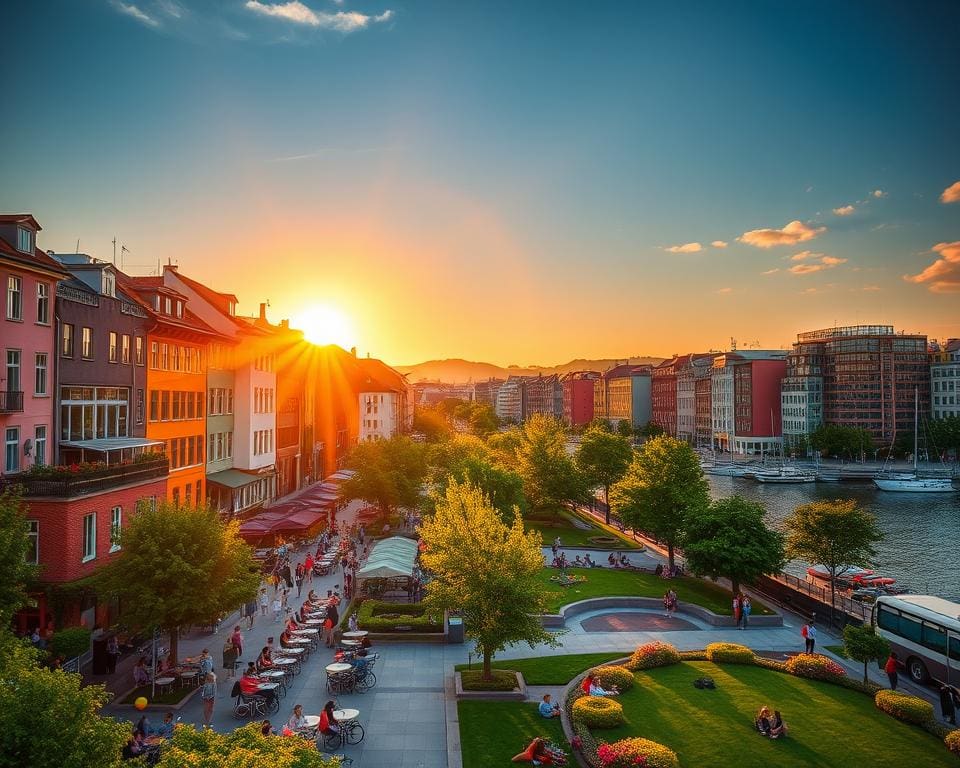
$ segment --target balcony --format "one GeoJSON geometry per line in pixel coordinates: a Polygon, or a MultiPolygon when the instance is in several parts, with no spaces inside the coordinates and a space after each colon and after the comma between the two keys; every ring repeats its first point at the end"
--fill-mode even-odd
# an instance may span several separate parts
{"type": "Polygon", "coordinates": [[[18,413],[23,411],[23,397],[24,393],[21,391],[12,391],[0,390],[0,413],[18,413]]]}
{"type": "Polygon", "coordinates": [[[39,473],[30,472],[0,479],[0,491],[19,485],[25,497],[44,497],[71,498],[100,493],[117,487],[150,481],[168,476],[169,466],[166,457],[156,459],[142,460],[112,466],[84,464],[67,467],[46,467],[39,473]]]}

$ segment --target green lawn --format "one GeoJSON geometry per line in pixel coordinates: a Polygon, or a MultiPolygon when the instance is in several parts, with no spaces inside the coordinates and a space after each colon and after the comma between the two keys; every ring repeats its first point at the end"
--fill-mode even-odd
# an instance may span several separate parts
{"type": "Polygon", "coordinates": [[[643,548],[641,544],[621,535],[612,529],[606,529],[565,510],[558,510],[554,516],[549,513],[540,513],[535,518],[525,521],[526,529],[535,530],[541,533],[544,546],[550,546],[556,537],[560,537],[563,546],[583,546],[590,547],[594,546],[588,539],[597,536],[611,536],[620,540],[613,549],[638,549],[643,548]],[[574,516],[582,524],[590,525],[590,529],[585,529],[575,526],[573,522],[574,516]]]}
{"type": "Polygon", "coordinates": [[[155,697],[151,696],[152,685],[148,685],[139,687],[134,690],[117,703],[132,705],[138,697],[143,696],[148,700],[148,704],[153,705],[175,705],[180,703],[187,695],[196,691],[195,686],[190,690],[181,687],[176,683],[171,689],[161,694],[158,688],[158,692],[155,697]]]}
{"type": "Polygon", "coordinates": [[[539,736],[562,746],[569,755],[569,746],[564,739],[559,718],[544,719],[539,715],[536,704],[516,702],[460,701],[458,707],[462,760],[464,768],[486,768],[511,765],[510,758],[523,751],[534,737],[539,736]]]}
{"type": "Polygon", "coordinates": [[[824,649],[842,658],[847,659],[849,658],[843,645],[824,645],[824,649]]]}
{"type": "MultiPolygon", "coordinates": [[[[729,591],[711,582],[691,577],[683,577],[667,580],[650,573],[609,568],[582,569],[578,568],[567,569],[569,573],[586,576],[587,581],[563,588],[549,579],[558,574],[557,569],[544,568],[539,577],[550,595],[549,609],[555,613],[563,605],[585,599],[606,596],[632,596],[661,598],[666,590],[672,587],[677,593],[680,601],[697,604],[719,615],[732,615],[732,597],[729,591]]],[[[753,614],[760,615],[773,613],[759,601],[753,601],[753,614]]]]}
{"type": "Polygon", "coordinates": [[[956,760],[938,740],[918,727],[905,724],[877,710],[869,696],[841,687],[752,666],[730,665],[718,666],[708,662],[688,662],[636,674],[637,685],[618,699],[624,708],[627,724],[614,729],[597,730],[594,735],[607,742],[638,735],[665,744],[676,752],[682,766],[735,766],[739,768],[796,768],[858,766],[881,768],[956,766],[956,760]],[[762,704],[780,710],[789,729],[788,739],[768,740],[755,732],[753,720],[762,704]],[[698,690],[691,682],[704,674],[714,678],[717,690],[698,690]]]}
{"type": "MultiPolygon", "coordinates": [[[[527,685],[566,685],[571,679],[584,670],[615,659],[623,658],[633,653],[632,649],[619,652],[572,654],[511,660],[501,660],[493,662],[496,668],[522,672],[527,685]]],[[[461,672],[468,669],[468,665],[460,664],[454,668],[461,672]]],[[[475,662],[471,668],[478,669],[480,664],[475,662]]]]}

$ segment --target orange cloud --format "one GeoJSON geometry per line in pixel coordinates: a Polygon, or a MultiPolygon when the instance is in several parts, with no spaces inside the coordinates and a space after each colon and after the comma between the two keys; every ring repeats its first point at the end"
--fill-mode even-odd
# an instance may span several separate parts
{"type": "Polygon", "coordinates": [[[805,275],[833,268],[841,264],[846,263],[847,259],[808,251],[803,251],[792,256],[790,260],[801,261],[814,258],[815,262],[797,264],[787,269],[791,274],[798,275],[805,275]]]}
{"type": "Polygon", "coordinates": [[[790,257],[790,260],[795,261],[802,261],[806,260],[810,258],[818,258],[824,255],[823,253],[815,252],[809,250],[805,250],[795,254],[790,257]]]}
{"type": "Polygon", "coordinates": [[[855,211],[855,207],[852,205],[846,205],[836,208],[832,209],[834,214],[838,216],[847,216],[852,215],[855,211]]]}
{"type": "Polygon", "coordinates": [[[717,240],[710,242],[713,247],[722,249],[727,247],[728,243],[724,241],[720,240],[717,240]]]}
{"type": "Polygon", "coordinates": [[[684,244],[672,246],[665,248],[666,251],[673,253],[694,253],[702,250],[702,246],[698,241],[684,244]]]}
{"type": "Polygon", "coordinates": [[[887,196],[887,192],[883,190],[879,189],[875,189],[871,194],[875,198],[883,198],[887,196]]]}
{"type": "Polygon", "coordinates": [[[772,268],[774,269],[767,270],[761,273],[763,275],[771,275],[776,273],[780,271],[779,268],[772,268]]]}
{"type": "Polygon", "coordinates": [[[730,287],[725,287],[718,289],[716,292],[719,294],[727,294],[732,292],[732,288],[730,287]]]}
{"type": "Polygon", "coordinates": [[[931,252],[939,254],[939,258],[917,275],[904,275],[903,280],[919,284],[928,283],[928,290],[935,293],[947,293],[960,292],[960,241],[940,243],[932,247],[931,252]]]}
{"type": "Polygon", "coordinates": [[[811,240],[826,231],[827,227],[811,227],[798,220],[793,220],[781,229],[768,228],[748,231],[741,235],[738,240],[753,246],[765,249],[780,245],[793,245],[811,240]]]}
{"type": "Polygon", "coordinates": [[[940,197],[940,201],[945,204],[960,202],[960,181],[955,182],[944,190],[940,197]]]}
{"type": "Polygon", "coordinates": [[[825,255],[821,258],[821,263],[828,266],[834,266],[848,262],[846,258],[842,258],[825,255]]]}

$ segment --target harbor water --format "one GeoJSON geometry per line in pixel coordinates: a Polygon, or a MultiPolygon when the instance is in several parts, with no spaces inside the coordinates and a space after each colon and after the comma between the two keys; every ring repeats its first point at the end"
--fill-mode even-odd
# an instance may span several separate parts
{"type": "MultiPolygon", "coordinates": [[[[784,531],[784,520],[797,506],[817,500],[852,499],[875,514],[884,538],[877,546],[876,572],[892,578],[915,593],[937,595],[960,602],[960,493],[932,494],[893,493],[880,491],[870,482],[854,481],[775,485],[762,484],[747,478],[707,476],[713,498],[722,498],[736,494],[762,504],[767,511],[767,522],[773,528],[784,531]]],[[[787,572],[799,576],[805,576],[806,563],[788,563],[787,572]]]]}

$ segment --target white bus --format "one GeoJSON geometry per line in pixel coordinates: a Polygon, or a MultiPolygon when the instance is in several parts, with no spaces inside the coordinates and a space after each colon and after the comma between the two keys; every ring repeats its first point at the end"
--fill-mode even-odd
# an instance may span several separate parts
{"type": "Polygon", "coordinates": [[[880,596],[873,607],[872,622],[878,634],[886,638],[905,666],[910,678],[920,684],[933,680],[952,685],[960,685],[960,604],[939,597],[920,595],[900,595],[896,596],[880,596]]]}

